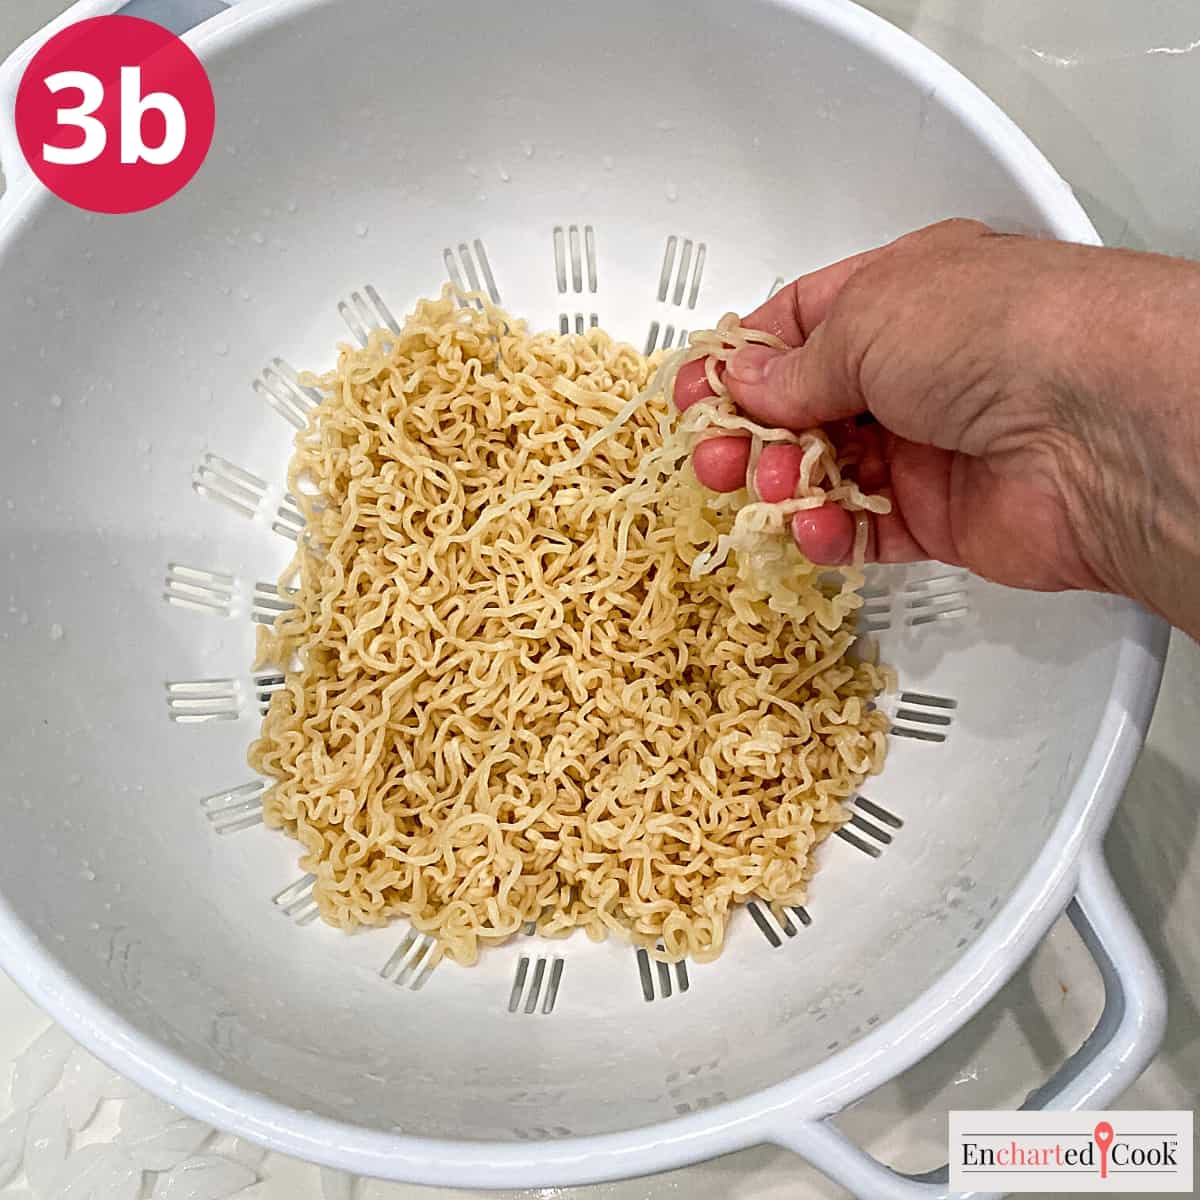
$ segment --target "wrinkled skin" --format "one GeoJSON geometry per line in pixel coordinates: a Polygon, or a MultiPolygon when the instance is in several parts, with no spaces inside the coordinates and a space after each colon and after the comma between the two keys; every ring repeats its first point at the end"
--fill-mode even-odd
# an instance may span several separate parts
{"type": "MultiPolygon", "coordinates": [[[[893,513],[873,518],[868,557],[884,563],[938,558],[1007,585],[1040,590],[1088,589],[1128,594],[1196,636],[1200,626],[1200,266],[1180,260],[995,233],[977,222],[949,220],[802,277],[743,319],[744,325],[778,335],[791,350],[746,346],[731,358],[724,377],[735,403],[756,422],[798,430],[824,424],[838,444],[856,449],[860,486],[893,499],[893,513]]],[[[839,507],[797,513],[792,532],[801,549],[816,563],[845,562],[852,548],[853,519],[839,507]]],[[[746,438],[724,435],[697,446],[693,465],[700,482],[720,492],[743,484],[749,450],[746,438]]],[[[756,483],[765,501],[790,497],[798,476],[799,451],[788,444],[763,448],[756,483]]],[[[674,397],[681,410],[711,394],[699,362],[680,370],[674,397]]]]}

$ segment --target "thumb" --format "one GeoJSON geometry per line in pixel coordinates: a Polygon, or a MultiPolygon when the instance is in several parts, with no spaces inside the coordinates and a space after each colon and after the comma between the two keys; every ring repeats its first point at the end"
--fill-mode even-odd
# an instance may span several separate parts
{"type": "Polygon", "coordinates": [[[724,379],[733,400],[749,418],[769,426],[800,430],[854,416],[867,410],[867,406],[857,384],[846,367],[846,356],[833,345],[829,322],[824,322],[813,331],[803,346],[785,350],[753,344],[740,348],[729,359],[724,379]]]}

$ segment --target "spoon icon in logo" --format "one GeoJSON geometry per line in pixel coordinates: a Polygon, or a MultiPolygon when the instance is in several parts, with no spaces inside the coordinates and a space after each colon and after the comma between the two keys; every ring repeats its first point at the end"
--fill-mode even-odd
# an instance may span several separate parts
{"type": "Polygon", "coordinates": [[[1100,1177],[1105,1180],[1108,1176],[1108,1166],[1109,1150],[1114,1138],[1114,1131],[1112,1125],[1106,1121],[1101,1121],[1094,1127],[1093,1138],[1100,1151],[1100,1177]]]}

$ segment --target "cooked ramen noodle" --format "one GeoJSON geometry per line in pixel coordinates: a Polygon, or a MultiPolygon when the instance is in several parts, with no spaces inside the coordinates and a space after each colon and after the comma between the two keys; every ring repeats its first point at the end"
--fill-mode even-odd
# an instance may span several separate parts
{"type": "Polygon", "coordinates": [[[342,347],[333,372],[303,379],[323,397],[297,440],[288,480],[306,521],[296,555],[280,583],[295,605],[264,632],[258,659],[286,671],[249,758],[273,783],[265,798],[266,822],[298,838],[323,918],[346,930],[405,917],[460,964],[531,923],[543,935],[616,933],[664,959],[717,957],[733,907],[755,897],[777,906],[803,903],[817,846],[848,818],[845,802],[884,761],[887,722],[872,700],[888,682],[887,670],[851,654],[861,572],[850,566],[838,579],[806,562],[786,537],[786,511],[828,498],[856,510],[870,507],[821,433],[794,435],[809,451],[797,496],[781,513],[745,492],[719,498],[698,487],[684,463],[691,444],[715,430],[743,429],[758,439],[782,435],[742,425],[714,375],[718,397],[677,419],[668,401],[677,366],[688,357],[724,356],[752,334],[728,318],[675,357],[650,360],[597,328],[578,335],[536,333],[481,298],[446,293],[418,304],[399,334],[374,330],[365,348],[342,347]]]}

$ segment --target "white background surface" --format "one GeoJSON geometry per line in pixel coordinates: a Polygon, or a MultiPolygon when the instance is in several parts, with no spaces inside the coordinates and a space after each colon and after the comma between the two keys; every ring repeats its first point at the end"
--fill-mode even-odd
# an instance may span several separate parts
{"type": "MultiPolygon", "coordinates": [[[[1200,5],[1195,0],[876,0],[868,6],[933,47],[989,92],[1029,133],[1074,187],[1107,242],[1180,254],[1200,255],[1200,5]]],[[[1195,1108],[1200,1084],[1200,649],[1176,634],[1152,734],[1106,844],[1114,873],[1166,975],[1171,995],[1170,1023],[1162,1053],[1121,1104],[1127,1108],[1195,1108]]],[[[946,1111],[951,1107],[1013,1107],[1081,1042],[1101,1009],[1099,980],[1065,918],[1034,957],[978,1018],[941,1050],[841,1118],[841,1127],[901,1169],[926,1169],[945,1160],[946,1111]]],[[[677,1196],[707,1200],[778,1200],[843,1194],[786,1151],[764,1147],[660,1177],[582,1189],[546,1189],[528,1195],[560,1200],[659,1200],[677,1196]]],[[[47,1023],[39,1011],[0,974],[0,1086],[8,1063],[47,1023]]],[[[242,1194],[249,1200],[303,1200],[320,1195],[316,1169],[271,1156],[263,1166],[263,1182],[242,1194]]],[[[0,0],[0,57],[67,6],[64,0],[0,0]]],[[[373,1182],[359,1186],[361,1200],[430,1200],[462,1194],[373,1182]]]]}

